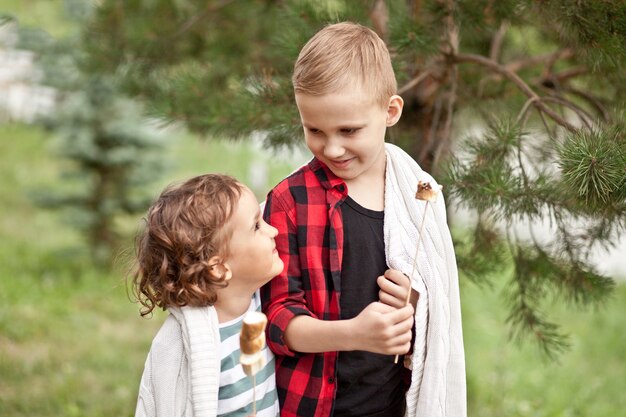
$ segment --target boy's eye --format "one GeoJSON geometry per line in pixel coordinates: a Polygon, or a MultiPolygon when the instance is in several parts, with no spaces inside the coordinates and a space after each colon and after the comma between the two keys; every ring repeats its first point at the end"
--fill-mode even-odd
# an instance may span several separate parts
{"type": "Polygon", "coordinates": [[[316,135],[320,133],[320,130],[319,129],[311,128],[309,129],[308,129],[311,134],[316,135]]]}
{"type": "Polygon", "coordinates": [[[260,229],[260,221],[257,221],[255,224],[254,230],[256,231],[260,229]]]}
{"type": "Polygon", "coordinates": [[[358,132],[359,128],[344,128],[340,130],[342,131],[341,132],[346,135],[352,135],[358,132]]]}

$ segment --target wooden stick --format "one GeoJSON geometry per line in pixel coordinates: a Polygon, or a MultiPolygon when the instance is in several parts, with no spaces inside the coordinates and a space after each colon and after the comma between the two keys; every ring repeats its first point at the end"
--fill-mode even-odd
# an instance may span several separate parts
{"type": "MultiPolygon", "coordinates": [[[[405,306],[409,304],[411,295],[412,289],[411,281],[416,269],[416,266],[418,257],[418,253],[420,245],[422,232],[425,222],[425,218],[429,202],[427,199],[424,209],[423,215],[418,234],[418,240],[417,240],[415,256],[413,262],[411,275],[409,277],[410,282],[409,289],[405,303],[405,306]]],[[[398,363],[399,355],[397,354],[394,360],[394,364],[398,363]]]]}
{"type": "Polygon", "coordinates": [[[252,413],[252,417],[256,417],[256,379],[255,374],[252,375],[253,395],[253,402],[252,406],[253,408],[252,413]]]}

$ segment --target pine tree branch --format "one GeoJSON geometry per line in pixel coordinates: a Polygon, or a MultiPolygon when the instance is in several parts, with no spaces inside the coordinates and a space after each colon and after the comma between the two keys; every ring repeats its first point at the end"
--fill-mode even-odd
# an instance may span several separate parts
{"type": "Polygon", "coordinates": [[[201,12],[193,16],[183,23],[171,36],[171,38],[176,38],[188,31],[194,26],[212,13],[226,6],[235,0],[223,0],[216,3],[209,2],[206,8],[201,12]]]}
{"type": "Polygon", "coordinates": [[[497,62],[499,61],[500,53],[503,44],[504,38],[508,29],[509,25],[508,21],[503,21],[497,31],[495,32],[491,42],[489,58],[497,62]]]}
{"type": "Polygon", "coordinates": [[[559,95],[560,96],[544,96],[539,99],[545,102],[553,102],[560,105],[568,108],[573,111],[586,126],[587,128],[591,128],[593,121],[593,117],[586,111],[579,106],[568,100],[559,95]]]}
{"type": "MultiPolygon", "coordinates": [[[[552,53],[535,56],[514,61],[503,65],[506,69],[515,73],[524,68],[538,64],[545,64],[546,67],[545,74],[541,79],[540,83],[564,81],[568,78],[574,77],[583,73],[586,68],[582,67],[575,67],[576,71],[570,73],[566,70],[558,75],[564,79],[556,78],[556,74],[552,74],[551,70],[555,62],[560,59],[566,59],[573,56],[573,52],[568,49],[564,49],[552,53]]],[[[479,91],[483,91],[483,85],[487,82],[501,80],[502,74],[492,74],[480,80],[479,87],[479,91]]],[[[498,62],[498,59],[493,57],[493,43],[490,54],[490,60],[498,62]]]]}
{"type": "Polygon", "coordinates": [[[535,96],[528,99],[523,106],[516,119],[516,123],[520,125],[521,128],[525,128],[524,127],[526,123],[528,111],[530,107],[535,101],[539,100],[539,96],[535,96]]]}
{"type": "Polygon", "coordinates": [[[503,76],[513,82],[523,94],[530,98],[537,98],[530,103],[541,113],[544,113],[557,123],[571,132],[576,132],[576,127],[569,123],[558,114],[542,102],[539,95],[532,90],[529,85],[524,82],[515,72],[511,71],[504,66],[490,59],[480,55],[472,54],[460,54],[448,57],[450,60],[457,63],[473,63],[481,65],[503,76]]]}
{"type": "Polygon", "coordinates": [[[384,0],[375,0],[375,1],[370,11],[370,18],[374,27],[374,29],[379,36],[387,43],[388,37],[388,30],[389,12],[387,8],[384,0]]]}
{"type": "Polygon", "coordinates": [[[557,73],[555,73],[551,76],[557,79],[561,83],[575,77],[589,73],[589,69],[584,66],[575,66],[577,67],[572,67],[557,73]]]}
{"type": "Polygon", "coordinates": [[[414,0],[412,1],[407,1],[408,4],[409,2],[409,8],[411,12],[411,16],[413,20],[416,20],[421,17],[422,11],[422,1],[420,0],[414,0]]]}
{"type": "Polygon", "coordinates": [[[425,160],[430,152],[431,152],[434,145],[436,133],[439,129],[440,123],[443,104],[443,100],[442,95],[438,95],[435,100],[433,108],[433,112],[432,121],[429,131],[428,136],[423,137],[423,143],[420,152],[418,156],[419,160],[425,160]]]}
{"type": "Polygon", "coordinates": [[[398,94],[401,95],[405,93],[419,84],[423,81],[428,77],[432,75],[432,68],[427,68],[423,70],[415,77],[400,88],[398,90],[398,94]]]}
{"type": "MultiPolygon", "coordinates": [[[[454,65],[449,67],[447,77],[449,81],[449,89],[446,95],[446,106],[444,126],[433,162],[434,166],[437,166],[438,161],[445,144],[449,142],[451,133],[454,110],[454,106],[457,99],[458,75],[458,66],[454,65]]],[[[451,0],[447,0],[446,4],[447,10],[447,15],[445,19],[446,25],[445,40],[449,49],[449,54],[454,55],[458,55],[459,45],[459,29],[454,19],[454,13],[455,3],[451,0]]]]}
{"type": "Polygon", "coordinates": [[[557,60],[570,58],[574,56],[573,50],[568,48],[560,50],[551,53],[533,56],[527,58],[509,62],[505,66],[506,70],[513,72],[517,72],[522,69],[538,64],[545,64],[549,66],[553,65],[557,60]]]}
{"type": "Polygon", "coordinates": [[[566,92],[570,93],[579,97],[583,99],[589,103],[601,116],[604,121],[609,121],[610,118],[609,113],[607,110],[597,98],[591,94],[579,89],[572,87],[567,86],[562,89],[566,92]]]}

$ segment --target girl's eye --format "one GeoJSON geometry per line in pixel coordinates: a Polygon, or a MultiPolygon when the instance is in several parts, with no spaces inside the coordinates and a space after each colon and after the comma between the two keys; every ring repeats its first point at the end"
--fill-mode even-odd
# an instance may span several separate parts
{"type": "Polygon", "coordinates": [[[260,223],[258,220],[255,224],[255,231],[259,230],[260,228],[260,223]]]}
{"type": "Polygon", "coordinates": [[[321,132],[317,129],[309,129],[309,131],[311,134],[316,135],[320,133],[321,132]]]}

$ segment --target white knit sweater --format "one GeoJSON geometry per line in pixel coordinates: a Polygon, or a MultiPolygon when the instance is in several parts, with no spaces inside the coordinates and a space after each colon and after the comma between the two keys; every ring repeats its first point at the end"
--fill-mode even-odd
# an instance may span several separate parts
{"type": "Polygon", "coordinates": [[[420,294],[415,313],[416,339],[410,365],[413,369],[411,385],[407,395],[407,415],[411,417],[466,417],[466,382],[458,278],[455,255],[447,222],[445,205],[442,195],[424,211],[425,201],[415,199],[418,179],[436,185],[433,178],[421,169],[413,159],[397,146],[386,143],[387,158],[385,186],[385,208],[384,231],[386,258],[389,267],[399,270],[409,276],[413,273],[413,265],[421,222],[425,221],[420,244],[416,271],[411,278],[413,288],[420,294]]]}
{"type": "Polygon", "coordinates": [[[170,313],[154,339],[146,361],[140,385],[135,417],[213,417],[217,415],[220,368],[220,345],[219,324],[215,307],[195,308],[191,307],[169,308],[170,313]]]}

